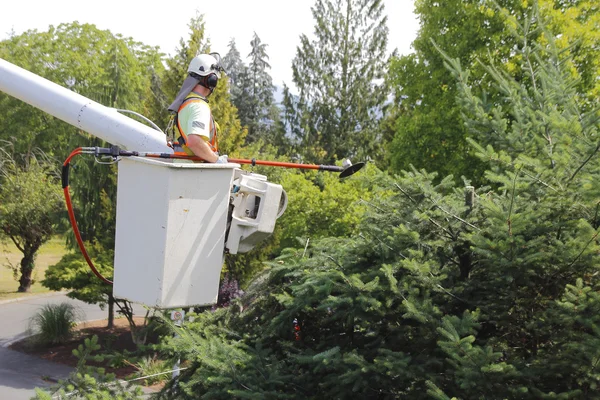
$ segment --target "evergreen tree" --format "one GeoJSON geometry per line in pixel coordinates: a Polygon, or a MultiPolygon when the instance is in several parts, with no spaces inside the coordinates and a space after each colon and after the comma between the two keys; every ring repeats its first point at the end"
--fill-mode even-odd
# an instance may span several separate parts
{"type": "Polygon", "coordinates": [[[456,58],[444,56],[451,74],[454,78],[467,129],[490,142],[483,146],[473,142],[477,156],[488,165],[485,187],[457,187],[451,175],[439,180],[435,174],[413,169],[394,178],[383,174],[369,180],[376,190],[358,234],[347,238],[327,238],[302,248],[288,250],[247,289],[245,297],[214,313],[204,313],[165,344],[165,349],[190,361],[190,367],[179,377],[177,398],[212,398],[461,399],[589,399],[598,398],[600,348],[598,279],[600,256],[597,178],[600,172],[598,109],[588,110],[587,93],[582,93],[562,50],[536,13],[523,18],[508,15],[506,21],[517,28],[515,55],[523,75],[516,80],[505,66],[483,64],[500,99],[491,104],[473,93],[479,88],[456,58]],[[532,38],[545,37],[538,45],[532,38]]]}
{"type": "Polygon", "coordinates": [[[273,92],[275,88],[272,83],[272,79],[268,71],[271,67],[268,61],[269,58],[266,51],[267,45],[263,43],[255,32],[251,43],[251,50],[248,56],[249,60],[249,64],[243,79],[244,102],[239,103],[243,106],[240,109],[240,118],[243,124],[248,126],[248,134],[247,141],[252,142],[265,137],[267,132],[272,126],[273,122],[270,118],[270,112],[271,108],[274,104],[274,99],[273,92]]]}
{"type": "MultiPolygon", "coordinates": [[[[487,2],[451,0],[439,3],[432,0],[423,0],[415,2],[415,12],[420,18],[420,29],[417,37],[413,43],[414,53],[393,60],[390,66],[390,78],[395,89],[395,135],[389,149],[388,157],[393,171],[408,170],[410,165],[438,172],[443,176],[452,173],[459,179],[463,175],[477,179],[483,172],[484,168],[470,150],[466,140],[466,130],[461,120],[460,109],[456,101],[457,92],[456,85],[444,66],[444,59],[432,44],[432,39],[452,57],[460,59],[461,63],[470,68],[474,66],[473,75],[482,77],[482,85],[490,86],[489,80],[483,79],[485,75],[473,62],[475,57],[490,54],[497,60],[508,59],[514,42],[505,31],[502,14],[494,11],[487,2]]],[[[515,13],[522,13],[521,1],[507,0],[500,3],[515,13]]]]}
{"type": "Polygon", "coordinates": [[[242,92],[242,88],[240,82],[241,78],[245,73],[246,67],[243,62],[240,54],[237,48],[234,37],[232,38],[228,45],[228,52],[223,58],[223,66],[225,69],[230,82],[230,90],[231,100],[238,109],[240,108],[238,102],[242,92]]]}
{"type": "Polygon", "coordinates": [[[255,31],[251,44],[251,50],[248,56],[250,60],[248,67],[242,62],[234,42],[230,42],[230,50],[227,55],[227,62],[233,70],[234,80],[231,91],[233,104],[237,107],[242,125],[248,128],[247,144],[260,140],[269,142],[275,128],[279,113],[274,101],[273,92],[275,88],[272,83],[272,79],[268,71],[270,67],[266,50],[267,45],[262,43],[255,31]]]}
{"type": "MultiPolygon", "coordinates": [[[[518,15],[522,19],[529,15],[534,5],[539,3],[542,14],[550,16],[548,29],[560,37],[556,44],[571,55],[569,63],[576,64],[572,71],[583,76],[579,83],[581,92],[598,91],[598,84],[589,78],[598,74],[598,52],[590,50],[599,43],[598,30],[589,27],[598,25],[600,14],[592,2],[543,0],[524,2],[512,0],[482,1],[475,0],[451,1],[420,0],[415,3],[415,13],[420,17],[420,29],[413,45],[415,53],[394,59],[390,66],[389,80],[394,90],[395,103],[388,116],[394,128],[395,134],[389,146],[388,160],[393,171],[408,170],[410,165],[438,172],[443,175],[452,173],[458,180],[463,175],[478,181],[482,176],[485,169],[468,144],[469,134],[461,118],[461,108],[456,101],[457,90],[456,85],[444,66],[444,59],[432,44],[432,40],[450,56],[459,59],[462,65],[470,69],[471,75],[485,94],[484,101],[492,103],[500,95],[493,87],[493,80],[476,60],[489,59],[496,63],[503,63],[514,77],[523,76],[520,60],[515,58],[514,47],[518,45],[510,33],[511,25],[506,23],[506,14],[518,15]]],[[[537,35],[532,34],[528,40],[538,41],[537,35]]]]}
{"type": "Polygon", "coordinates": [[[328,163],[348,157],[371,158],[380,141],[377,127],[388,92],[385,85],[376,81],[383,76],[387,60],[386,52],[387,40],[387,17],[383,16],[384,4],[379,0],[317,0],[311,11],[315,20],[315,39],[311,40],[305,35],[301,35],[301,43],[292,64],[293,81],[298,90],[298,98],[294,99],[288,87],[284,88],[285,123],[289,125],[289,130],[297,139],[297,151],[307,160],[328,163]]]}

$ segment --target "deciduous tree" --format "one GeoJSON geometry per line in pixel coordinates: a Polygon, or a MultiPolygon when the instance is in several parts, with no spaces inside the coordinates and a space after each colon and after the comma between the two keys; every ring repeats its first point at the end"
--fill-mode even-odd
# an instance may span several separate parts
{"type": "Polygon", "coordinates": [[[23,256],[15,276],[19,275],[19,283],[18,292],[28,292],[33,282],[32,273],[35,267],[35,259],[38,249],[53,235],[53,214],[57,213],[62,207],[61,194],[55,167],[33,157],[24,167],[19,165],[4,150],[0,154],[0,233],[12,241],[23,256]]]}
{"type": "MultiPolygon", "coordinates": [[[[435,47],[433,41],[450,56],[459,59],[462,65],[470,70],[477,92],[488,107],[502,100],[502,95],[495,89],[490,76],[480,63],[505,64],[509,73],[518,78],[527,79],[520,55],[514,51],[519,42],[510,32],[517,27],[511,21],[513,17],[524,22],[538,4],[542,16],[547,19],[547,29],[559,38],[555,44],[564,50],[562,59],[573,66],[571,72],[580,78],[580,91],[592,96],[598,91],[598,82],[591,77],[598,76],[598,52],[590,50],[599,43],[598,30],[593,28],[599,24],[600,14],[594,2],[542,0],[526,2],[510,0],[486,1],[448,1],[420,0],[415,3],[415,12],[420,18],[420,30],[412,45],[414,53],[393,59],[388,79],[394,90],[394,105],[388,115],[396,133],[389,145],[388,160],[393,171],[410,170],[410,165],[438,172],[443,176],[452,173],[458,181],[464,175],[475,181],[481,180],[485,167],[478,160],[467,139],[470,135],[461,118],[462,109],[456,102],[457,87],[447,72],[443,58],[435,47]]],[[[544,39],[533,28],[527,40],[543,43],[544,39]]]]}

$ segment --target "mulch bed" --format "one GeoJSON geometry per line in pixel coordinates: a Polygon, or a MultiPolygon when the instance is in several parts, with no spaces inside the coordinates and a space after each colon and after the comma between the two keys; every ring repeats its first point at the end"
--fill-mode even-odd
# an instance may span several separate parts
{"type": "MultiPolygon", "coordinates": [[[[12,344],[9,348],[13,350],[21,352],[55,362],[75,367],[77,364],[77,359],[72,353],[86,338],[90,338],[97,334],[101,348],[98,354],[102,354],[107,348],[113,351],[122,352],[125,350],[133,352],[137,349],[131,337],[129,325],[125,318],[119,318],[114,321],[114,328],[106,328],[107,320],[87,322],[79,324],[75,329],[75,334],[74,338],[65,344],[52,346],[44,346],[32,344],[32,338],[28,338],[12,344]]],[[[114,373],[118,378],[123,379],[130,376],[138,370],[133,366],[126,366],[118,368],[112,368],[108,366],[108,361],[106,358],[102,363],[88,362],[89,365],[100,366],[105,368],[107,373],[114,373]]],[[[140,326],[143,324],[143,318],[135,318],[136,324],[140,326]]]]}

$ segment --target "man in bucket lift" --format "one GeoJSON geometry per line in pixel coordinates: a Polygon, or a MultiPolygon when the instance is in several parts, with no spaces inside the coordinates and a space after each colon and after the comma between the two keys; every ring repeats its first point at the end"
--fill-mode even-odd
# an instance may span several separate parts
{"type": "Polygon", "coordinates": [[[207,100],[217,85],[220,75],[224,70],[220,63],[220,57],[218,53],[198,55],[191,61],[188,70],[188,75],[174,101],[168,108],[171,113],[176,113],[171,122],[173,126],[172,130],[174,139],[173,146],[175,153],[184,153],[188,155],[200,157],[207,162],[216,163],[227,163],[227,155],[218,155],[218,125],[214,120],[207,100]]]}

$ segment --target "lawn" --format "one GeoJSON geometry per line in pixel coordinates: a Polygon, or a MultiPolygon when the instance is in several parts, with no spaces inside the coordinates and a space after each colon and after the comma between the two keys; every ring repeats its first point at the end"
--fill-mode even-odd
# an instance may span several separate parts
{"type": "Polygon", "coordinates": [[[22,254],[9,239],[0,243],[0,301],[13,298],[48,292],[50,291],[43,287],[39,282],[44,276],[45,271],[49,266],[57,263],[61,258],[68,251],[65,247],[65,241],[63,236],[55,236],[41,247],[37,254],[35,262],[35,268],[33,272],[33,277],[36,282],[31,287],[30,293],[19,293],[16,291],[19,285],[13,276],[13,272],[10,268],[11,265],[15,266],[19,266],[22,256],[22,254]]]}

